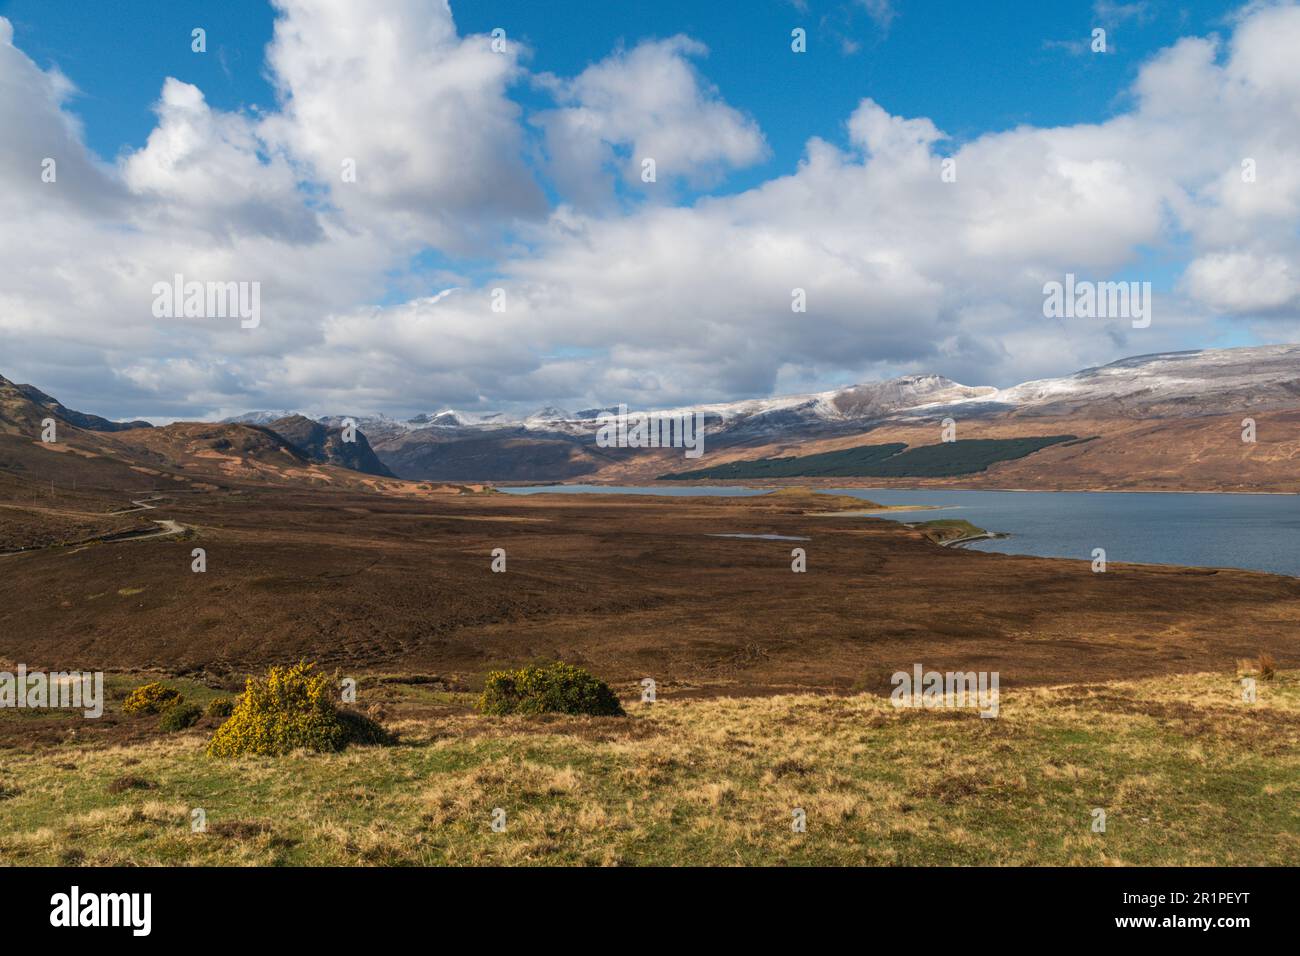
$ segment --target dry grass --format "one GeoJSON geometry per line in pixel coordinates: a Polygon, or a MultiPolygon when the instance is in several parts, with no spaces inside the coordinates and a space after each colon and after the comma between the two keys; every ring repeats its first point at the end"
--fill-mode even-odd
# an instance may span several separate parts
{"type": "Polygon", "coordinates": [[[203,733],[187,733],[105,748],[60,744],[4,760],[0,768],[0,861],[23,864],[665,864],[1275,864],[1294,864],[1300,856],[1300,680],[1292,671],[1259,686],[1257,703],[1245,704],[1235,675],[1209,674],[1003,692],[999,717],[987,721],[970,712],[896,710],[879,696],[678,699],[632,705],[626,718],[490,718],[458,713],[430,716],[413,705],[390,705],[399,746],[226,762],[202,756],[203,733]],[[154,786],[111,792],[126,770],[154,786]],[[193,809],[207,812],[207,833],[191,833],[193,809]],[[1092,809],[1106,810],[1106,833],[1091,832],[1092,809]],[[807,832],[792,832],[794,810],[806,813],[807,832]],[[504,833],[490,827],[496,807],[507,813],[504,833]]]}

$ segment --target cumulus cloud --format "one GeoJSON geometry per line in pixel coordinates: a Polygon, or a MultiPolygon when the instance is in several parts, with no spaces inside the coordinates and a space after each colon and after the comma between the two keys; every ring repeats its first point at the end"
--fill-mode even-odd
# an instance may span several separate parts
{"type": "Polygon", "coordinates": [[[1214,253],[1199,257],[1189,267],[1186,274],[1187,285],[1193,295],[1220,311],[1250,316],[1279,314],[1292,319],[1300,309],[1300,267],[1295,260],[1276,255],[1259,256],[1246,252],[1234,253],[1214,253]]]}
{"type": "Polygon", "coordinates": [[[159,121],[143,149],[129,155],[122,168],[124,183],[135,195],[152,202],[148,210],[159,217],[181,216],[226,238],[235,235],[260,235],[295,242],[317,241],[324,236],[314,213],[304,205],[296,177],[283,155],[273,154],[265,162],[261,157],[268,147],[258,136],[254,124],[241,115],[215,112],[209,108],[199,88],[168,77],[156,108],[159,121]]]}
{"type": "Polygon", "coordinates": [[[238,395],[272,379],[285,351],[318,338],[320,315],[383,290],[376,277],[393,264],[394,245],[313,211],[286,158],[269,153],[252,118],[210,110],[197,88],[169,78],[157,104],[159,123],[142,149],[124,154],[115,166],[100,162],[87,149],[69,107],[77,92],[57,70],[43,71],[14,45],[11,23],[0,18],[0,177],[0,259],[7,264],[0,290],[0,354],[5,373],[46,385],[63,399],[123,416],[196,414],[217,394],[238,395]],[[266,317],[258,337],[241,336],[237,322],[156,319],[152,314],[153,285],[178,274],[200,281],[261,281],[266,317]],[[47,159],[54,161],[51,177],[41,176],[47,159]]]}
{"type": "Polygon", "coordinates": [[[282,101],[282,112],[266,120],[266,133],[309,166],[312,180],[329,186],[331,200],[351,218],[369,224],[382,219],[386,231],[404,230],[437,246],[466,249],[515,217],[537,217],[546,214],[545,198],[524,161],[519,107],[505,93],[521,75],[519,45],[508,41],[498,53],[487,36],[458,36],[447,0],[390,0],[382,4],[337,3],[330,0],[273,0],[280,13],[267,58],[282,101]],[[355,164],[355,181],[343,181],[344,163],[355,164]]]}
{"type": "Polygon", "coordinates": [[[534,120],[545,132],[549,172],[563,194],[578,206],[598,206],[613,195],[615,178],[640,184],[643,160],[654,159],[657,181],[679,178],[695,186],[709,185],[725,170],[750,165],[767,155],[764,137],[754,121],[726,103],[699,72],[691,60],[708,54],[704,45],[680,35],[668,39],[641,43],[629,51],[617,51],[568,81],[546,76],[540,80],[564,106],[541,113],[534,120]]]}
{"type": "Polygon", "coordinates": [[[56,67],[45,73],[15,46],[11,22],[0,16],[0,130],[0,164],[6,187],[0,190],[0,210],[6,223],[20,221],[23,215],[35,209],[64,204],[91,213],[109,214],[124,194],[111,175],[111,171],[94,159],[83,144],[81,125],[65,108],[75,91],[70,81],[56,67]],[[53,173],[60,187],[52,190],[41,177],[48,160],[54,160],[53,173]]]}

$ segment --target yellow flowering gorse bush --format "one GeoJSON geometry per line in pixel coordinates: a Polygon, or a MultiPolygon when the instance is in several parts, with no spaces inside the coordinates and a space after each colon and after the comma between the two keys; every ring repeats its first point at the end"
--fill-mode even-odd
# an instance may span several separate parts
{"type": "Polygon", "coordinates": [[[388,741],[388,735],[378,724],[358,714],[338,711],[331,700],[331,681],[325,674],[316,672],[314,663],[301,662],[288,668],[271,667],[265,678],[250,677],[229,718],[221,724],[207,746],[207,755],[228,757],[251,754],[269,756],[283,755],[299,749],[318,751],[342,750],[349,743],[382,743],[388,741]]]}
{"type": "Polygon", "coordinates": [[[128,714],[158,714],[182,702],[183,694],[158,682],[153,682],[134,689],[128,696],[123,705],[123,711],[128,714]]]}

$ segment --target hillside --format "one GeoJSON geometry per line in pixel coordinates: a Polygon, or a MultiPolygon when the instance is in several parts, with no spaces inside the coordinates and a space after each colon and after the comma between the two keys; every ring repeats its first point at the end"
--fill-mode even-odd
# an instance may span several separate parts
{"type": "MultiPolygon", "coordinates": [[[[1257,442],[1242,442],[1242,412],[1213,416],[1153,419],[1002,417],[958,423],[958,434],[964,439],[1010,440],[1062,431],[1082,436],[1079,441],[1054,444],[1023,458],[990,464],[985,470],[949,477],[875,477],[859,479],[798,478],[819,485],[939,486],[1041,490],[1122,490],[1260,492],[1300,493],[1300,410],[1255,413],[1257,442]]],[[[865,434],[810,442],[785,440],[747,448],[726,448],[704,458],[721,477],[728,467],[748,472],[758,460],[833,453],[861,447],[900,443],[913,447],[939,448],[939,423],[885,422],[865,434]]],[[[682,458],[664,455],[641,462],[616,477],[621,482],[647,481],[683,467],[682,458]]]]}
{"type": "Polygon", "coordinates": [[[449,432],[436,426],[401,432],[376,444],[376,454],[395,473],[412,479],[512,481],[566,480],[596,473],[620,456],[618,452],[595,447],[594,443],[576,440],[571,435],[532,432],[522,428],[503,430],[456,429],[449,432]]]}
{"type": "Polygon", "coordinates": [[[134,492],[188,489],[247,482],[362,489],[386,488],[399,493],[415,490],[393,477],[358,431],[356,443],[342,441],[340,430],[299,418],[277,421],[279,431],[260,425],[192,422],[153,427],[146,423],[115,424],[99,417],[71,410],[40,390],[0,379],[0,474],[18,499],[80,490],[120,493],[109,496],[118,507],[134,492]],[[55,442],[42,442],[43,421],[55,419],[55,442]]]}
{"type": "Polygon", "coordinates": [[[39,409],[62,421],[84,430],[106,432],[124,431],[131,429],[152,427],[150,423],[142,420],[126,422],[114,422],[96,415],[84,413],[68,408],[56,399],[31,385],[13,383],[0,375],[0,407],[4,403],[6,391],[12,396],[15,394],[27,400],[39,409]]]}
{"type": "Polygon", "coordinates": [[[843,450],[810,455],[736,462],[699,470],[670,473],[659,477],[670,480],[742,480],[767,478],[824,477],[928,478],[962,476],[980,473],[996,463],[1021,459],[1051,445],[1078,441],[1072,434],[1040,437],[1005,439],[963,439],[911,448],[901,443],[858,446],[843,450]]]}
{"type": "Polygon", "coordinates": [[[345,440],[344,429],[337,427],[330,427],[301,415],[295,415],[277,419],[267,424],[267,428],[287,441],[299,452],[312,461],[324,464],[330,464],[368,474],[391,478],[395,476],[375,455],[364,433],[357,429],[351,441],[345,440]]]}

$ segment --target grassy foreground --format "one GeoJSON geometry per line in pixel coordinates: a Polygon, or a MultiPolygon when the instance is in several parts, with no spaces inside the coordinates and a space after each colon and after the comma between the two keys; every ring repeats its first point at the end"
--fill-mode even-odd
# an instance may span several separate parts
{"type": "Polygon", "coordinates": [[[985,720],[970,712],[897,710],[884,698],[799,696],[673,700],[631,705],[625,718],[490,718],[462,712],[466,696],[439,697],[447,712],[428,711],[435,695],[417,686],[382,685],[390,697],[388,725],[403,737],[396,747],[357,747],[338,754],[223,760],[203,756],[206,732],[188,732],[106,747],[56,743],[27,753],[0,752],[0,861],[11,864],[1070,864],[1295,864],[1300,858],[1300,675],[1290,671],[1258,684],[1258,702],[1244,703],[1234,674],[1209,674],[1004,692],[999,717],[985,720]],[[207,833],[191,833],[192,809],[207,813],[207,833]],[[1093,808],[1106,810],[1106,833],[1092,833],[1093,808]],[[505,832],[493,832],[490,819],[496,807],[506,810],[505,832]],[[806,833],[792,832],[793,809],[806,811],[806,833]]]}

